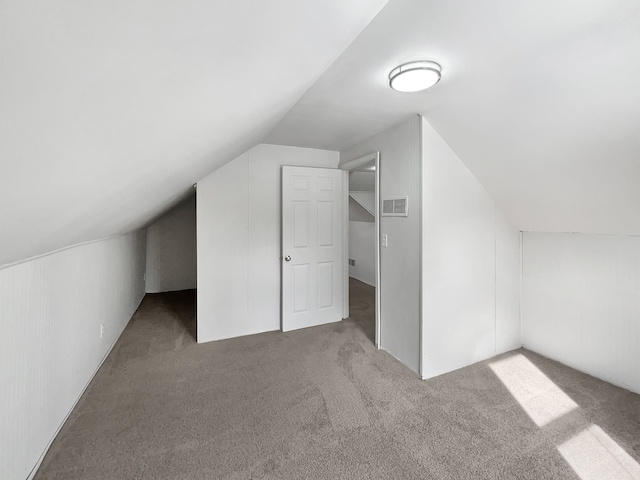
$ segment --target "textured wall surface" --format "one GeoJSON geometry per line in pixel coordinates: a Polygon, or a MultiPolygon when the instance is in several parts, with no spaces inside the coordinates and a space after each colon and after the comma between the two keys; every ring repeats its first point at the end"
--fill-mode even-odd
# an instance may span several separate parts
{"type": "Polygon", "coordinates": [[[147,228],[146,293],[153,293],[191,289],[195,289],[197,285],[196,232],[196,202],[195,195],[188,198],[147,228]]]}
{"type": "Polygon", "coordinates": [[[281,281],[281,171],[283,165],[336,168],[338,163],[338,152],[262,144],[255,147],[205,178],[198,183],[197,208],[198,292],[198,341],[203,342],[280,329],[281,281]]]}
{"type": "Polygon", "coordinates": [[[375,261],[375,242],[376,238],[375,223],[371,222],[355,221],[349,221],[349,258],[355,260],[355,266],[349,266],[349,276],[368,284],[374,287],[376,282],[375,261]]]}
{"type": "Polygon", "coordinates": [[[37,464],[71,409],[132,316],[144,295],[145,249],[146,242],[144,230],[130,234],[70,248],[0,270],[0,417],[0,477],[8,479],[26,479],[37,464]],[[101,339],[101,324],[104,329],[101,339]]]}
{"type": "Polygon", "coordinates": [[[522,313],[524,346],[544,355],[595,376],[640,393],[640,237],[574,234],[524,232],[523,237],[523,304],[522,313]]]}
{"type": "Polygon", "coordinates": [[[388,247],[382,247],[380,255],[381,281],[380,346],[389,352],[416,372],[419,372],[420,354],[420,267],[421,183],[420,117],[415,115],[408,120],[369,138],[360,143],[340,152],[341,164],[380,150],[380,181],[379,190],[381,199],[403,196],[409,196],[409,217],[380,217],[381,234],[388,234],[388,247]]]}
{"type": "MultiPolygon", "coordinates": [[[[349,194],[348,200],[349,208],[349,221],[364,222],[375,223],[375,218],[373,214],[368,211],[357,201],[349,194]]],[[[375,199],[373,205],[375,208],[375,199]]]]}
{"type": "Polygon", "coordinates": [[[519,289],[520,278],[519,259],[519,233],[498,210],[493,200],[481,184],[448,146],[426,119],[423,123],[423,250],[422,254],[423,262],[423,351],[422,376],[427,378],[454,370],[520,346],[519,289]]]}

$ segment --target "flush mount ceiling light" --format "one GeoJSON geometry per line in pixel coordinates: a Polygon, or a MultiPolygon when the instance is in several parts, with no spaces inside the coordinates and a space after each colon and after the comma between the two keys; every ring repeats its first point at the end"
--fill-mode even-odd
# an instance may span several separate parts
{"type": "Polygon", "coordinates": [[[431,61],[415,61],[400,65],[392,70],[389,75],[389,86],[395,90],[402,92],[415,92],[427,89],[435,85],[440,81],[441,75],[441,67],[438,63],[431,61]]]}

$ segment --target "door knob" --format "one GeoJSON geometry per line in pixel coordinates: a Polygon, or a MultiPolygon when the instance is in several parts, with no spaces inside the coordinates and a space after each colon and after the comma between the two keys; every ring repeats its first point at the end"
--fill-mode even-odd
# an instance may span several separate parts
{"type": "Polygon", "coordinates": [[[284,257],[285,261],[289,262],[290,260],[291,262],[291,256],[288,255],[284,257]]]}

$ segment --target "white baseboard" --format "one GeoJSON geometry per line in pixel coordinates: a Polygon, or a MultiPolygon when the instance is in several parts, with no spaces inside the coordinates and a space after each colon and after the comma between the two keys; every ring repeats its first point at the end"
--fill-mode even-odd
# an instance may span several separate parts
{"type": "Polygon", "coordinates": [[[481,362],[492,359],[499,355],[522,348],[522,345],[517,345],[510,348],[502,350],[497,351],[493,354],[489,356],[482,358],[477,359],[471,363],[466,363],[460,364],[453,366],[448,366],[436,371],[426,375],[421,375],[422,380],[426,380],[458,370],[475,364],[481,362]]]}
{"type": "Polygon", "coordinates": [[[132,319],[145,296],[143,296],[131,317],[125,325],[114,341],[110,346],[95,370],[70,409],[58,427],[35,464],[28,476],[26,480],[33,480],[52,444],[73,411],[84,394],[86,390],[109,355],[124,331],[132,319]]]}
{"type": "Polygon", "coordinates": [[[573,369],[581,372],[613,385],[627,390],[633,393],[640,394],[640,389],[636,388],[633,386],[609,377],[585,370],[579,365],[563,360],[558,359],[558,358],[525,345],[523,345],[522,348],[537,354],[551,360],[555,361],[573,369]]]}

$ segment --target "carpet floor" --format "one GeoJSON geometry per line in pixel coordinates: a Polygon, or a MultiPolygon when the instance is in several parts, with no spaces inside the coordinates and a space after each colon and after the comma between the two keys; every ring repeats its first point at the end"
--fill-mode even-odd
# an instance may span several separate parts
{"type": "Polygon", "coordinates": [[[640,479],[640,396],[616,387],[528,351],[520,349],[425,382],[385,352],[374,347],[373,288],[352,279],[351,318],[340,323],[285,333],[274,332],[198,345],[194,339],[195,291],[147,295],[133,318],[52,445],[35,479],[157,479],[490,479],[640,479]]]}

